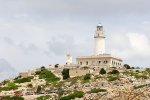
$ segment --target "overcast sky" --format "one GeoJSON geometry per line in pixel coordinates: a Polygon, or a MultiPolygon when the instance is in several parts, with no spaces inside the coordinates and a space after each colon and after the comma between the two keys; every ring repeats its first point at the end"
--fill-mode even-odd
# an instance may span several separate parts
{"type": "Polygon", "coordinates": [[[68,51],[72,54],[75,64],[75,58],[80,55],[92,55],[94,50],[94,39],[93,37],[96,29],[96,25],[100,22],[103,24],[106,36],[106,46],[107,52],[120,57],[123,58],[124,62],[135,66],[146,67],[150,67],[150,15],[150,1],[148,0],[0,0],[0,63],[1,69],[7,68],[6,70],[2,70],[0,74],[7,73],[7,70],[10,69],[17,72],[26,70],[44,65],[54,64],[58,63],[63,64],[65,63],[65,55],[68,51]]]}

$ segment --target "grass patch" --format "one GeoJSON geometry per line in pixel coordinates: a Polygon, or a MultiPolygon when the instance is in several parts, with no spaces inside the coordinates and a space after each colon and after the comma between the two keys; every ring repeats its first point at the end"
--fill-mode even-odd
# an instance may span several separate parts
{"type": "Polygon", "coordinates": [[[48,100],[52,97],[49,95],[45,95],[47,96],[41,96],[36,99],[38,100],[48,100]]]}
{"type": "Polygon", "coordinates": [[[20,83],[31,82],[31,81],[33,78],[33,76],[25,78],[19,78],[14,80],[15,83],[20,83]]]}
{"type": "Polygon", "coordinates": [[[2,97],[0,100],[24,100],[24,98],[22,97],[14,96],[12,97],[8,96],[4,96],[6,97],[2,97]]]}
{"type": "Polygon", "coordinates": [[[147,84],[143,84],[145,85],[134,86],[134,89],[137,89],[142,88],[147,86],[147,84]]]}
{"type": "Polygon", "coordinates": [[[106,92],[107,90],[106,89],[94,88],[95,89],[91,89],[90,93],[95,93],[102,92],[106,92]]]}
{"type": "Polygon", "coordinates": [[[59,100],[69,100],[77,98],[80,98],[84,96],[84,92],[80,91],[73,91],[75,92],[66,96],[61,97],[59,100]]]}
{"type": "Polygon", "coordinates": [[[108,76],[107,79],[108,77],[108,81],[112,81],[119,80],[119,77],[117,76],[108,76]]]}
{"type": "Polygon", "coordinates": [[[15,83],[11,82],[7,83],[7,86],[3,87],[0,87],[0,92],[3,91],[7,91],[14,90],[18,89],[18,87],[15,83]]]}
{"type": "Polygon", "coordinates": [[[55,82],[60,80],[60,78],[56,77],[52,72],[44,68],[41,68],[41,70],[36,72],[36,75],[39,75],[39,79],[45,79],[46,82],[50,83],[55,82]]]}

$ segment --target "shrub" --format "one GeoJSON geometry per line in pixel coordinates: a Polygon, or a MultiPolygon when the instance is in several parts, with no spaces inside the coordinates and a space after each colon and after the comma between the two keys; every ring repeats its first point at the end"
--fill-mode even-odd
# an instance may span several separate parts
{"type": "Polygon", "coordinates": [[[70,79],[69,70],[70,69],[65,68],[65,70],[64,68],[62,72],[63,78],[64,80],[68,79],[69,77],[70,79]]]}
{"type": "Polygon", "coordinates": [[[149,78],[145,75],[141,75],[135,74],[134,77],[138,79],[140,78],[147,79],[149,78]]]}
{"type": "Polygon", "coordinates": [[[26,85],[30,88],[32,88],[34,86],[31,84],[26,85]]]}
{"type": "Polygon", "coordinates": [[[106,74],[106,72],[104,68],[101,68],[100,72],[98,73],[103,75],[104,74],[106,74]]]}
{"type": "Polygon", "coordinates": [[[55,68],[58,68],[59,64],[57,64],[56,63],[55,68]]]}
{"type": "Polygon", "coordinates": [[[95,89],[91,89],[90,93],[95,93],[102,92],[106,92],[107,90],[106,89],[94,88],[95,89]]]}
{"type": "Polygon", "coordinates": [[[10,80],[5,80],[1,83],[4,85],[10,82],[10,80]]]}
{"type": "Polygon", "coordinates": [[[8,96],[4,96],[6,97],[2,97],[1,100],[24,100],[24,98],[22,97],[14,96],[12,97],[8,96]]]}
{"type": "Polygon", "coordinates": [[[36,71],[36,75],[40,75],[39,76],[40,79],[44,79],[45,81],[49,83],[59,81],[61,79],[57,77],[52,73],[52,72],[46,69],[42,69],[41,71],[36,71]]]}
{"type": "Polygon", "coordinates": [[[45,95],[47,96],[41,96],[36,99],[38,100],[48,100],[52,97],[49,95],[45,95]]]}
{"type": "Polygon", "coordinates": [[[14,96],[13,98],[12,96],[10,100],[24,100],[24,98],[22,97],[14,96]]]}
{"type": "Polygon", "coordinates": [[[7,86],[5,87],[0,87],[0,92],[3,91],[7,91],[14,90],[18,89],[18,87],[15,83],[11,82],[7,83],[7,86]]]}
{"type": "Polygon", "coordinates": [[[124,67],[127,69],[131,69],[131,68],[128,64],[124,64],[124,67]]]}
{"type": "Polygon", "coordinates": [[[107,74],[119,74],[119,71],[117,70],[112,70],[112,71],[107,74]]]}
{"type": "Polygon", "coordinates": [[[88,80],[91,79],[91,74],[87,74],[84,76],[84,80],[88,80]]]}
{"type": "Polygon", "coordinates": [[[119,80],[119,78],[118,77],[110,76],[108,77],[108,81],[112,81],[119,80]]]}
{"type": "Polygon", "coordinates": [[[20,78],[15,80],[14,82],[16,83],[20,83],[31,82],[31,79],[33,79],[33,77],[29,77],[25,78],[20,78]]]}
{"type": "Polygon", "coordinates": [[[136,70],[137,73],[141,71],[137,70],[136,70]]]}
{"type": "Polygon", "coordinates": [[[69,95],[61,97],[59,100],[72,100],[70,99],[80,98],[84,96],[84,93],[81,91],[75,91],[75,92],[69,95]]]}

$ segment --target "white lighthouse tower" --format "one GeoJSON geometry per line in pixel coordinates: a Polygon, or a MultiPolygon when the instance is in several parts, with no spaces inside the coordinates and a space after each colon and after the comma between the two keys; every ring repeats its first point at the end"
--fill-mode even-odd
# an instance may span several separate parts
{"type": "Polygon", "coordinates": [[[95,55],[104,54],[105,52],[105,36],[103,30],[103,26],[100,24],[97,25],[97,30],[96,30],[94,38],[95,38],[95,55]]]}

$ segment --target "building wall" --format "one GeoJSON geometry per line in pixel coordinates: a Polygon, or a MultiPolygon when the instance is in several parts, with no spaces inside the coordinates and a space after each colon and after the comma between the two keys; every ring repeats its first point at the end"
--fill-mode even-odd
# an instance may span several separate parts
{"type": "Polygon", "coordinates": [[[82,69],[78,68],[80,69],[76,68],[74,69],[70,69],[69,74],[70,72],[70,77],[73,77],[85,75],[85,74],[90,73],[90,70],[88,69],[82,69]]]}
{"type": "Polygon", "coordinates": [[[88,66],[95,67],[96,66],[105,68],[116,67],[121,67],[122,66],[122,62],[118,60],[111,58],[77,58],[77,64],[82,67],[82,66],[85,67],[83,66],[88,66]]]}
{"type": "Polygon", "coordinates": [[[95,55],[104,54],[105,52],[105,38],[95,38],[95,55]]]}

